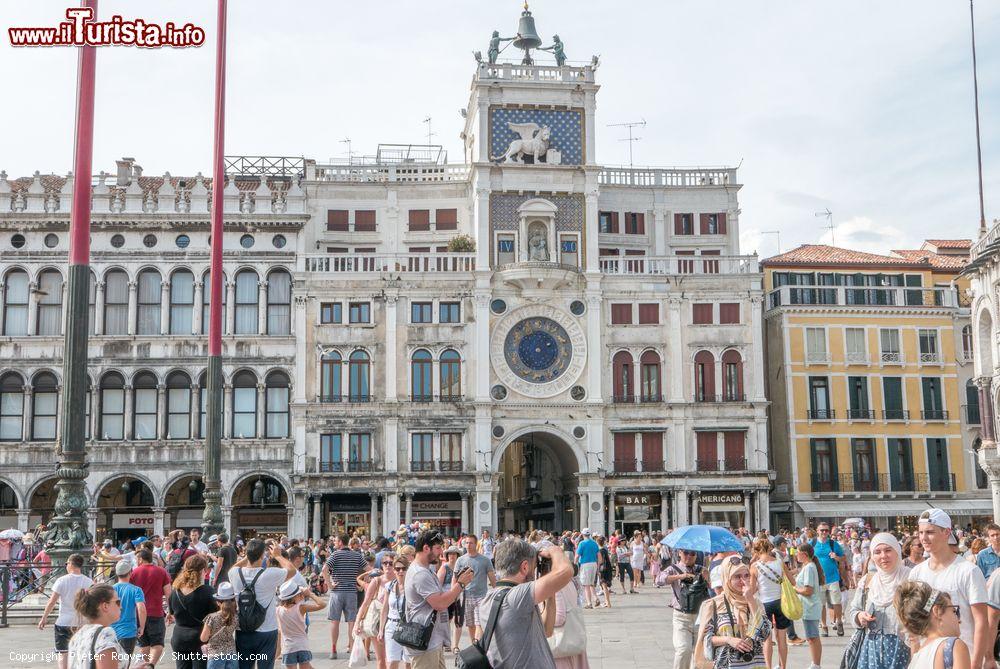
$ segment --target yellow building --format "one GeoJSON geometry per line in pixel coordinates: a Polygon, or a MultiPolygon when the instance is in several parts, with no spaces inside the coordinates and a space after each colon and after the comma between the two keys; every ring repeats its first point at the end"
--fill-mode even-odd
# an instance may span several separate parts
{"type": "Polygon", "coordinates": [[[969,259],[969,240],[928,240],[918,250],[898,250],[882,256],[823,245],[805,245],[763,261],[767,294],[765,309],[765,347],[770,410],[771,455],[776,475],[771,511],[773,527],[796,527],[815,520],[841,521],[858,516],[883,529],[909,525],[921,511],[931,506],[945,509],[962,525],[991,513],[987,482],[972,452],[979,444],[979,390],[972,380],[972,337],[966,280],[957,276],[969,259]]]}

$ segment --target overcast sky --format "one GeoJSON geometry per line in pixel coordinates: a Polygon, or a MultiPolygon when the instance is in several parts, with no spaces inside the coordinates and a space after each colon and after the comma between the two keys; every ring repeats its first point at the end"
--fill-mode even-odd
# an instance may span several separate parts
{"type": "MultiPolygon", "coordinates": [[[[531,7],[543,39],[560,34],[570,61],[585,61],[600,53],[597,159],[608,166],[629,163],[625,131],[606,124],[646,119],[634,149],[636,166],[740,165],[743,251],[776,252],[778,230],[783,251],[802,243],[831,242],[818,211],[832,210],[837,245],[875,251],[918,245],[926,237],[975,237],[978,219],[968,3],[963,0],[848,0],[839,2],[674,0],[614,2],[587,0],[532,0],[531,7]]],[[[429,115],[435,140],[461,160],[459,109],[467,104],[475,50],[485,51],[491,30],[515,34],[521,4],[513,0],[384,0],[280,3],[261,0],[230,1],[226,154],[302,155],[322,161],[346,157],[348,136],[354,153],[373,154],[379,143],[426,143],[429,115]]],[[[210,172],[215,2],[101,0],[100,13],[201,25],[210,41],[196,50],[103,48],[99,51],[95,170],[113,170],[115,158],[133,155],[148,174],[210,172]]],[[[74,48],[11,49],[4,30],[0,51],[5,101],[0,106],[0,167],[15,177],[42,171],[64,173],[71,168],[76,55],[74,48]]],[[[1000,2],[979,0],[976,9],[987,219],[1000,214],[1000,2]]],[[[41,0],[3,0],[2,27],[57,24],[68,4],[41,0]]]]}

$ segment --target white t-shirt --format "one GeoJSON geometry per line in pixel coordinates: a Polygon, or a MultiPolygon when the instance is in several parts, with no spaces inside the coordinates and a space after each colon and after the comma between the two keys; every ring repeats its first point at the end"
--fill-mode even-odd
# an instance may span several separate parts
{"type": "Polygon", "coordinates": [[[1000,609],[1000,569],[996,569],[987,581],[988,601],[989,606],[995,609],[1000,609]]]}
{"type": "Polygon", "coordinates": [[[97,624],[88,624],[83,627],[71,638],[69,646],[69,669],[91,669],[93,657],[104,652],[112,653],[118,660],[119,669],[126,669],[130,663],[130,656],[126,655],[118,640],[113,628],[109,626],[103,627],[97,624]]]}
{"type": "Polygon", "coordinates": [[[206,543],[199,541],[200,542],[190,544],[191,548],[202,554],[209,553],[209,549],[206,543]]]}
{"type": "Polygon", "coordinates": [[[59,595],[59,607],[55,625],[66,627],[78,627],[82,625],[82,621],[76,612],[74,606],[74,602],[76,595],[81,589],[88,588],[93,584],[93,580],[88,576],[81,574],[66,574],[57,578],[51,590],[59,595]]]}
{"type": "Polygon", "coordinates": [[[911,569],[908,580],[921,581],[940,591],[949,594],[953,604],[961,607],[960,637],[970,648],[974,647],[974,626],[971,606],[977,604],[986,604],[989,600],[985,579],[981,570],[975,565],[966,561],[959,556],[955,556],[954,560],[949,566],[934,572],[930,569],[931,560],[924,561],[911,569]]]}
{"type": "MultiPolygon", "coordinates": [[[[287,580],[287,573],[284,568],[270,567],[265,569],[258,579],[254,587],[258,604],[266,608],[266,614],[263,622],[256,632],[270,632],[278,629],[275,609],[277,600],[277,588],[287,580]]],[[[229,579],[232,584],[237,595],[244,589],[244,581],[248,587],[261,568],[241,568],[233,567],[229,572],[229,579]],[[242,579],[239,575],[242,571],[242,579]]]]}

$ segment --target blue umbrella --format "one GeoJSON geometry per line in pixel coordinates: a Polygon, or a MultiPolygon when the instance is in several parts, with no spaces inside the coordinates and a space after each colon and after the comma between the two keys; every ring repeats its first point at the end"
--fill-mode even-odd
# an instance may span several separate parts
{"type": "Polygon", "coordinates": [[[661,544],[677,549],[699,551],[705,553],[714,553],[732,551],[742,552],[744,548],[743,542],[727,529],[715,526],[703,525],[691,525],[677,528],[661,540],[661,544]]]}

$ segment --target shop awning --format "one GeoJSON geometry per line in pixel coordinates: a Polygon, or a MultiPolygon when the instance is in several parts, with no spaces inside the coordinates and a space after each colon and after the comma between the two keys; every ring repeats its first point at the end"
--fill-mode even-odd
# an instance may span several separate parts
{"type": "Polygon", "coordinates": [[[911,500],[905,501],[895,500],[861,501],[831,500],[825,501],[812,500],[795,502],[807,516],[838,517],[877,517],[916,516],[931,506],[924,500],[911,500]]]}
{"type": "Polygon", "coordinates": [[[930,504],[945,511],[951,515],[993,515],[993,509],[991,499],[975,499],[973,500],[930,500],[930,504]]]}

